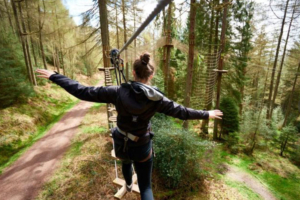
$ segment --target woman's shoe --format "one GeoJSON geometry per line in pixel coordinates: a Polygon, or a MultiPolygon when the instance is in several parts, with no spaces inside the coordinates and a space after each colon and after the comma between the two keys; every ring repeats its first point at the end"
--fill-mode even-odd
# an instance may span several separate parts
{"type": "Polygon", "coordinates": [[[128,192],[132,192],[133,182],[131,185],[127,185],[125,182],[126,186],[127,193],[128,192]]]}

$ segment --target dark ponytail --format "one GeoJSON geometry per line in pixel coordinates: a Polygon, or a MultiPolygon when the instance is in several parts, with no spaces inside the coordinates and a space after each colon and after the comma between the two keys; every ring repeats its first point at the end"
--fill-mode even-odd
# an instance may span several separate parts
{"type": "Polygon", "coordinates": [[[150,55],[149,53],[145,53],[141,55],[140,54],[140,58],[135,60],[133,67],[136,75],[138,79],[147,80],[152,74],[153,76],[154,70],[154,66],[149,63],[150,59],[150,55]]]}

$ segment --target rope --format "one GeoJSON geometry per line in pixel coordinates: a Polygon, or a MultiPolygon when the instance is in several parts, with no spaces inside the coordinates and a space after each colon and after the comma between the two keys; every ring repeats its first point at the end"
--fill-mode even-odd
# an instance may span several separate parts
{"type": "Polygon", "coordinates": [[[136,31],[133,35],[120,50],[118,55],[120,55],[132,42],[149,24],[169,3],[171,3],[172,0],[160,0],[156,7],[148,17],[141,25],[136,31]]]}

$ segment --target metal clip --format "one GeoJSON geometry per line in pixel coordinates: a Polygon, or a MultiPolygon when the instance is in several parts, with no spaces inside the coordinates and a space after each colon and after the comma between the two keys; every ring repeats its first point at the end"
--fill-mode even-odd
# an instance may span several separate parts
{"type": "MultiPolygon", "coordinates": [[[[127,136],[126,137],[124,137],[124,147],[123,147],[123,152],[125,152],[126,149],[128,138],[127,136]]],[[[126,134],[127,135],[127,134],[126,134]]]]}

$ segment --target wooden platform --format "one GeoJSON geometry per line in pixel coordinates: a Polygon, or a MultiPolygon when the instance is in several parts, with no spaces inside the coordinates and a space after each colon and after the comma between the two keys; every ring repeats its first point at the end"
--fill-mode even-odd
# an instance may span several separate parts
{"type": "Polygon", "coordinates": [[[99,67],[98,70],[101,71],[110,70],[114,70],[116,68],[112,67],[104,68],[103,67],[99,67]]]}
{"type": "MultiPolygon", "coordinates": [[[[125,185],[126,183],[123,179],[117,178],[112,182],[117,185],[122,186],[114,196],[116,199],[120,199],[125,195],[127,191],[126,192],[126,187],[125,185]]],[[[137,180],[137,176],[135,173],[132,177],[133,184],[133,188],[132,191],[138,194],[140,193],[138,185],[136,184],[137,180]]]]}

